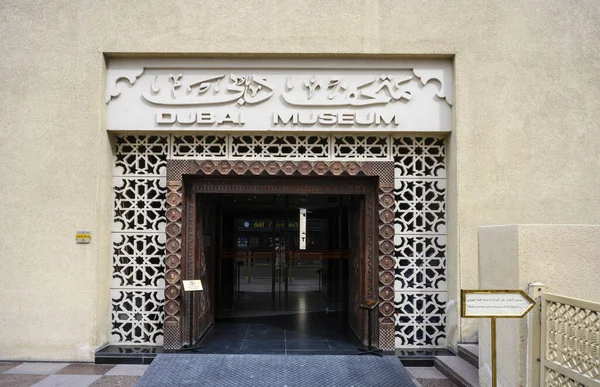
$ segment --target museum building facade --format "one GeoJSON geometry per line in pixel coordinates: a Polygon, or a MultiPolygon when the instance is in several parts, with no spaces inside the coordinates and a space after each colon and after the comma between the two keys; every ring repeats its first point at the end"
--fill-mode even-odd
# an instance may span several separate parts
{"type": "Polygon", "coordinates": [[[219,296],[219,250],[213,246],[223,239],[214,210],[225,195],[324,195],[353,198],[345,220],[349,239],[339,257],[344,271],[349,324],[361,341],[367,342],[367,320],[358,305],[368,299],[379,301],[374,336],[380,349],[446,347],[448,297],[446,187],[447,144],[453,129],[453,62],[448,59],[395,60],[310,59],[107,58],[106,81],[106,122],[114,153],[113,183],[112,268],[110,291],[110,344],[163,346],[174,350],[202,336],[214,322],[219,296]],[[183,289],[182,280],[201,279],[205,289],[193,300],[183,289]]]}

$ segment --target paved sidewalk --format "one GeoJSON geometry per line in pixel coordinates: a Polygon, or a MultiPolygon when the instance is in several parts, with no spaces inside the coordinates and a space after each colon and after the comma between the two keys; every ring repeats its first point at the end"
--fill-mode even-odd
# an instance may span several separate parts
{"type": "Polygon", "coordinates": [[[0,387],[27,387],[31,386],[42,387],[79,387],[96,386],[111,387],[115,386],[122,387],[132,387],[147,369],[148,365],[98,365],[90,363],[58,363],[24,362],[0,362],[0,387]]]}
{"type": "MultiPolygon", "coordinates": [[[[85,387],[90,386],[113,387],[133,387],[142,374],[146,371],[148,365],[98,365],[90,363],[63,363],[41,362],[0,362],[0,387],[85,387]]],[[[423,387],[457,387],[434,367],[406,367],[406,369],[417,382],[423,387]]]]}

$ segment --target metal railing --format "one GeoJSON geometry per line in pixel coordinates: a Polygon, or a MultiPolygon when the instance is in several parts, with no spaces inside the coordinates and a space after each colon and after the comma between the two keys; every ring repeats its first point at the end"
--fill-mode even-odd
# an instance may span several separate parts
{"type": "Polygon", "coordinates": [[[546,292],[545,286],[533,283],[530,287],[530,295],[536,298],[539,305],[529,318],[530,333],[528,354],[529,368],[529,381],[532,386],[550,387],[559,386],[587,386],[600,387],[600,304],[575,298],[571,298],[546,292]]]}

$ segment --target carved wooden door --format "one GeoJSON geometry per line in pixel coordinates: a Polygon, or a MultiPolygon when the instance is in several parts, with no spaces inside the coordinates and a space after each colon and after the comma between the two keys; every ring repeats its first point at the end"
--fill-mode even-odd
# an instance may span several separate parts
{"type": "Polygon", "coordinates": [[[349,276],[348,288],[349,292],[349,322],[350,328],[354,331],[357,336],[361,337],[361,313],[359,306],[362,301],[361,297],[363,284],[361,281],[361,274],[364,269],[365,239],[365,200],[364,196],[352,196],[348,213],[348,236],[349,266],[348,270],[349,276]]]}
{"type": "Polygon", "coordinates": [[[203,286],[203,291],[197,292],[194,298],[194,324],[193,331],[195,340],[202,336],[214,321],[214,312],[215,276],[214,272],[215,266],[215,235],[216,213],[217,215],[215,197],[208,195],[199,195],[196,199],[196,205],[197,209],[196,218],[196,253],[194,269],[195,279],[201,279],[203,286]]]}

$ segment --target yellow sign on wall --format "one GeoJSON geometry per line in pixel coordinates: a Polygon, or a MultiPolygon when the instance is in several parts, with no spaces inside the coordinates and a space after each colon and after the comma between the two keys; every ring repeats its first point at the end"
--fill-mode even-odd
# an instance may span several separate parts
{"type": "Polygon", "coordinates": [[[91,239],[91,232],[88,230],[77,230],[76,233],[76,243],[79,244],[89,244],[91,239]]]}

